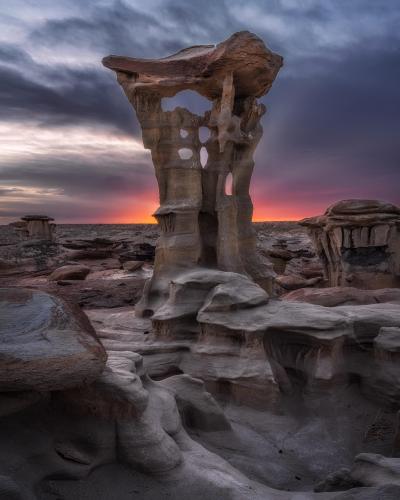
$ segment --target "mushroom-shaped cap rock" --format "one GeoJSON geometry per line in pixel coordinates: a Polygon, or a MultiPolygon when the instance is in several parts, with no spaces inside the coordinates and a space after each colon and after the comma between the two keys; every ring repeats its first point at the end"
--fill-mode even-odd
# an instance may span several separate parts
{"type": "Polygon", "coordinates": [[[55,219],[45,215],[24,215],[26,216],[20,218],[24,221],[34,221],[38,220],[47,221],[52,221],[55,219]]]}
{"type": "Polygon", "coordinates": [[[323,215],[304,219],[298,222],[302,225],[310,227],[344,225],[372,225],[382,223],[397,223],[400,219],[400,207],[387,202],[378,200],[350,199],[337,202],[328,207],[323,215]]]}
{"type": "Polygon", "coordinates": [[[259,97],[265,94],[271,86],[283,62],[283,58],[269,50],[261,39],[249,31],[243,31],[234,34],[226,40],[216,45],[205,45],[189,47],[165,58],[150,60],[111,55],[103,59],[103,65],[117,72],[131,75],[135,89],[148,89],[166,96],[174,95],[181,90],[188,89],[195,90],[211,100],[221,95],[224,78],[228,73],[232,73],[236,96],[250,96],[259,97]]]}
{"type": "Polygon", "coordinates": [[[383,201],[377,200],[350,199],[340,201],[328,207],[325,213],[327,215],[351,215],[364,214],[379,213],[396,214],[400,215],[400,208],[392,204],[383,201]]]}

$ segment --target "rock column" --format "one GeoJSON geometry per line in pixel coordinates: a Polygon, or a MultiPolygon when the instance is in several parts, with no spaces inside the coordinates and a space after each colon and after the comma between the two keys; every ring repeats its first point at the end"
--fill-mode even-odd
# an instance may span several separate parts
{"type": "Polygon", "coordinates": [[[282,64],[282,58],[268,50],[259,38],[249,32],[240,32],[233,35],[227,40],[215,46],[199,46],[188,48],[164,59],[148,60],[111,56],[104,59],[103,64],[117,73],[118,80],[135,110],[141,126],[144,146],[151,151],[159,188],[160,205],[154,215],[160,225],[161,236],[157,245],[153,280],[147,285],[142,302],[136,311],[144,315],[152,315],[166,300],[171,280],[183,273],[198,268],[207,268],[244,274],[253,279],[269,292],[272,287],[272,269],[259,261],[256,251],[256,237],[252,225],[253,207],[249,192],[250,181],[254,165],[253,152],[262,135],[260,120],[265,111],[264,105],[257,103],[257,99],[268,91],[282,64]],[[212,109],[201,117],[181,107],[165,112],[161,104],[162,98],[173,96],[183,90],[194,90],[211,101],[212,109]],[[208,127],[210,135],[204,145],[208,158],[203,167],[200,156],[202,145],[199,136],[199,127],[208,127]],[[227,176],[232,178],[232,192],[227,190],[227,176]]]}

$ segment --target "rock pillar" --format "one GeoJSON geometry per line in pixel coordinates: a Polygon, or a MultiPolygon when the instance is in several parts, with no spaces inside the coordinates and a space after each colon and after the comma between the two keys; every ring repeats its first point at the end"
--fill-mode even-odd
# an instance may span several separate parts
{"type": "Polygon", "coordinates": [[[264,105],[257,102],[257,98],[268,92],[282,64],[282,57],[270,51],[258,37],[248,32],[239,32],[220,44],[191,47],[163,59],[149,60],[115,56],[105,57],[103,64],[117,73],[118,81],[135,109],[141,126],[144,145],[151,153],[159,188],[160,205],[154,215],[160,226],[161,234],[156,251],[154,276],[146,288],[143,300],[137,310],[146,315],[151,315],[165,302],[171,280],[183,273],[199,267],[245,274],[267,290],[272,290],[272,269],[261,262],[256,253],[256,237],[252,225],[253,207],[249,192],[250,181],[254,164],[253,153],[262,135],[260,120],[265,111],[264,105]],[[173,96],[183,90],[194,90],[212,102],[211,110],[200,116],[180,107],[168,112],[162,109],[161,98],[173,96]],[[210,134],[208,140],[202,143],[199,136],[199,127],[207,127],[210,134]],[[203,166],[199,155],[203,146],[207,153],[207,162],[203,166]],[[232,180],[232,189],[229,193],[226,188],[228,175],[232,180]]]}

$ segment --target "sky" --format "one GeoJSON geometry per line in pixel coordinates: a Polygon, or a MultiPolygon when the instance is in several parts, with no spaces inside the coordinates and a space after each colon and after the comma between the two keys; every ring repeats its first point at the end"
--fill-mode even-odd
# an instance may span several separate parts
{"type": "MultiPolygon", "coordinates": [[[[400,0],[29,0],[0,0],[0,225],[30,213],[41,213],[52,216],[60,223],[108,223],[153,222],[151,215],[158,206],[158,191],[149,152],[143,149],[140,131],[135,115],[113,73],[101,65],[102,57],[112,54],[151,58],[163,57],[191,45],[217,43],[236,31],[249,30],[261,37],[269,48],[284,57],[284,64],[270,92],[262,100],[268,108],[263,120],[264,134],[255,154],[255,166],[251,190],[254,206],[254,220],[293,220],[321,213],[336,200],[354,198],[373,198],[400,204],[400,0]]],[[[176,98],[194,109],[204,105],[195,96],[176,98]]]]}

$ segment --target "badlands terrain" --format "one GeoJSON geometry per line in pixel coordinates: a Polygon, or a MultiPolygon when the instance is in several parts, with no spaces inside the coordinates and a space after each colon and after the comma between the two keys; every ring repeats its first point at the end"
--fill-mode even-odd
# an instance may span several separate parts
{"type": "Polygon", "coordinates": [[[111,55],[103,59],[137,114],[145,149],[150,149],[158,185],[160,205],[153,215],[159,225],[57,226],[52,217],[30,213],[0,229],[0,498],[17,500],[204,499],[217,500],[400,499],[400,434],[398,417],[400,406],[400,208],[384,201],[351,199],[335,202],[322,214],[299,222],[252,224],[253,207],[250,191],[254,151],[262,136],[261,119],[267,107],[257,100],[269,91],[283,63],[283,58],[270,50],[258,36],[243,30],[216,45],[193,46],[167,57],[153,60],[111,55]],[[195,91],[210,101],[211,109],[200,116],[182,107],[164,111],[161,101],[184,90],[195,91]]]}
{"type": "MultiPolygon", "coordinates": [[[[192,469],[208,478],[211,498],[398,498],[399,488],[385,483],[399,484],[396,458],[400,445],[397,420],[398,376],[386,352],[395,353],[400,316],[399,289],[361,290],[350,287],[327,287],[322,268],[306,228],[294,222],[255,223],[259,257],[271,265],[276,276],[275,295],[286,311],[272,314],[269,339],[261,350],[256,342],[215,337],[212,333],[189,333],[169,338],[153,330],[150,319],[135,317],[135,304],[139,301],[145,281],[153,274],[155,244],[159,235],[157,225],[57,225],[55,242],[22,241],[11,226],[0,226],[1,285],[30,291],[38,305],[28,307],[26,296],[12,299],[4,291],[2,299],[19,302],[13,320],[33,351],[25,355],[30,359],[43,349],[29,338],[39,322],[39,303],[58,296],[58,308],[73,308],[74,318],[80,307],[92,324],[79,327],[95,333],[108,355],[106,380],[96,383],[104,389],[117,383],[111,378],[133,372],[126,364],[133,361],[147,391],[154,384],[174,395],[182,424],[192,447],[199,445],[213,454],[206,458],[197,451],[185,451],[187,472],[166,473],[156,452],[149,450],[156,464],[144,464],[136,456],[134,475],[114,453],[109,422],[129,411],[125,395],[109,394],[120,403],[98,403],[105,396],[80,394],[74,387],[81,377],[96,379],[99,368],[75,365],[73,371],[60,361],[60,381],[55,378],[53,366],[27,368],[22,345],[17,345],[16,371],[23,362],[29,379],[9,393],[11,381],[3,380],[7,362],[0,370],[3,423],[1,427],[0,486],[13,498],[76,499],[181,498],[202,496],[208,487],[198,485],[192,469]],[[385,328],[394,330],[379,352],[376,336],[381,337],[385,328]],[[345,342],[346,367],[333,369],[345,342]],[[359,351],[345,338],[357,331],[359,351]],[[81,411],[91,397],[96,409],[81,411]],[[304,492],[305,497],[289,496],[290,491],[304,492]],[[21,303],[25,303],[27,317],[22,314],[21,303]]],[[[134,455],[140,455],[140,438],[128,434],[125,439],[134,455]]],[[[55,355],[68,347],[64,343],[55,355]]]]}

